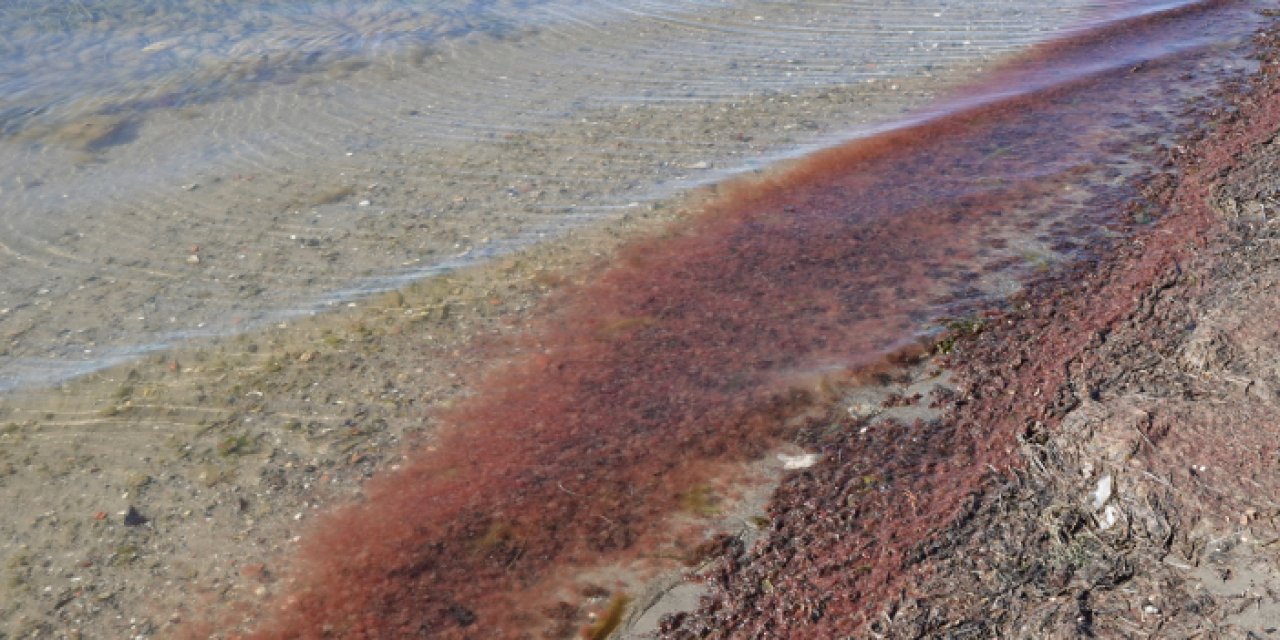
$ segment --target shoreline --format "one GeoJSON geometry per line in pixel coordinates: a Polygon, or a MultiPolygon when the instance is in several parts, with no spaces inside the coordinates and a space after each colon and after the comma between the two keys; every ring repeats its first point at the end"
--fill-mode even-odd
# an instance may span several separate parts
{"type": "MultiPolygon", "coordinates": [[[[393,59],[281,86],[266,84],[243,96],[134,114],[116,137],[110,115],[88,110],[26,137],[0,138],[0,151],[12,167],[0,173],[0,199],[10,229],[0,241],[0,269],[11,275],[0,289],[0,390],[30,382],[56,381],[142,351],[276,323],[282,314],[328,307],[494,251],[534,244],[583,225],[607,224],[695,188],[868,125],[893,120],[1011,54],[1014,45],[1071,20],[1072,13],[1020,14],[1003,29],[981,29],[964,48],[946,40],[973,27],[930,18],[942,32],[863,25],[852,15],[793,39],[786,34],[825,9],[801,4],[737,3],[648,18],[641,14],[602,26],[570,19],[566,25],[506,39],[463,39],[412,63],[393,59]],[[760,34],[759,39],[700,37],[705,29],[760,34]],[[861,46],[884,28],[896,46],[883,49],[861,46]]],[[[953,16],[980,21],[1004,5],[990,4],[953,16]]],[[[915,0],[886,8],[890,16],[915,16],[915,0]]],[[[252,60],[268,72],[284,59],[252,60]]]]}
{"type": "Polygon", "coordinates": [[[1276,238],[1280,118],[1280,33],[1274,23],[1258,38],[1265,66],[1247,85],[1224,91],[1225,108],[1201,112],[1199,129],[1172,148],[1165,172],[1146,194],[1164,215],[1103,260],[1044,280],[985,317],[980,334],[960,336],[953,353],[940,359],[958,382],[940,425],[898,424],[877,444],[833,442],[828,445],[870,449],[898,473],[889,498],[853,498],[839,490],[858,469],[829,467],[792,482],[771,506],[775,536],[752,549],[732,548],[709,573],[717,593],[700,611],[668,621],[669,637],[758,637],[764,635],[857,633],[878,638],[923,637],[1267,637],[1280,625],[1280,567],[1272,548],[1280,536],[1275,481],[1277,379],[1273,370],[1274,309],[1279,306],[1276,238]],[[871,539],[869,581],[844,566],[852,555],[828,548],[836,538],[871,539]],[[830,591],[866,597],[847,617],[832,617],[830,591]],[[877,515],[871,522],[855,524],[831,514],[848,509],[877,515]],[[911,439],[915,455],[900,455],[895,439],[911,439]],[[877,523],[915,518],[919,529],[877,523]],[[957,465],[955,447],[979,454],[957,465]],[[768,581],[781,599],[760,592],[768,581]],[[824,615],[806,621],[804,612],[816,610],[824,615]],[[803,552],[787,541],[808,540],[803,552]]]}
{"type": "MultiPolygon", "coordinates": [[[[444,412],[440,447],[369,483],[364,501],[332,512],[302,545],[291,592],[253,625],[251,637],[285,637],[322,628],[357,636],[397,635],[412,628],[447,637],[567,634],[591,614],[591,604],[556,599],[552,585],[625,604],[626,592],[580,581],[583,567],[694,546],[661,524],[723,465],[762,457],[776,442],[796,441],[829,463],[832,457],[888,467],[887,477],[866,487],[883,500],[895,476],[957,444],[966,432],[936,426],[908,438],[880,428],[864,436],[871,448],[846,457],[822,440],[862,436],[854,422],[829,418],[821,436],[807,432],[847,376],[894,354],[906,327],[955,303],[950,290],[970,298],[976,271],[997,271],[1009,227],[1050,232],[1037,204],[1059,201],[1062,191],[1092,175],[1084,157],[1101,166],[1093,147],[1125,98],[1170,95],[1166,72],[1192,81],[1177,64],[1158,64],[1141,76],[1112,72],[1071,87],[1091,100],[1074,100],[1071,91],[1052,91],[816,155],[769,180],[731,187],[701,215],[654,241],[631,243],[609,268],[565,296],[527,338],[506,343],[519,357],[479,383],[477,395],[444,412]],[[985,175],[1014,176],[991,191],[971,191],[979,166],[985,175]],[[927,193],[901,181],[903,174],[934,177],[927,193]],[[826,371],[833,357],[844,371],[826,371]]],[[[1140,48],[1204,26],[1203,20],[1246,20],[1248,8],[1231,4],[1172,13],[1137,25],[1140,48]]],[[[799,619],[840,620],[861,591],[818,586],[836,578],[828,572],[802,579],[822,592],[830,606],[801,604],[799,583],[774,591],[788,609],[803,608],[799,619]]],[[[891,539],[910,536],[951,507],[910,500],[878,505],[891,539]]],[[[963,476],[996,453],[996,443],[978,441],[941,462],[963,476]]],[[[1114,211],[1131,198],[1100,168],[1092,207],[1114,211]]],[[[837,538],[841,547],[817,556],[857,563],[853,537],[837,538]]],[[[1105,33],[1072,43],[1081,53],[1115,42],[1105,33]]],[[[1144,110],[1141,125],[1174,127],[1171,116],[1144,110]]],[[[946,498],[966,489],[963,481],[931,489],[946,498]]],[[[888,567],[878,561],[866,568],[872,581],[888,567]]],[[[820,485],[839,492],[849,489],[847,480],[820,485]]]]}
{"type": "MultiPolygon", "coordinates": [[[[307,320],[290,328],[234,338],[213,349],[182,350],[172,359],[147,358],[137,364],[69,383],[60,406],[31,410],[30,417],[52,411],[66,420],[48,422],[39,429],[2,416],[8,438],[38,438],[60,428],[67,454],[64,469],[50,469],[54,477],[102,478],[102,470],[79,458],[72,440],[79,436],[81,450],[103,446],[92,434],[68,433],[65,428],[97,418],[138,429],[189,421],[189,440],[146,451],[134,469],[108,469],[110,490],[124,490],[125,503],[140,495],[174,495],[195,488],[206,513],[141,513],[152,527],[200,527],[199,519],[235,522],[236,536],[272,540],[260,548],[286,548],[299,529],[296,513],[306,522],[319,508],[356,494],[362,480],[379,468],[395,465],[406,433],[419,432],[427,406],[450,402],[468,385],[455,376],[478,365],[479,358],[463,335],[485,334],[521,315],[550,291],[602,264],[602,253],[635,233],[610,231],[584,244],[591,249],[559,254],[551,247],[553,268],[540,268],[543,258],[514,257],[488,269],[471,270],[381,296],[360,321],[344,316],[307,320]],[[401,367],[390,389],[378,367],[406,358],[410,345],[421,346],[407,335],[425,326],[439,339],[437,348],[413,355],[419,367],[401,367]],[[214,394],[235,389],[225,399],[234,408],[219,416],[200,418],[198,409],[214,394]],[[261,431],[249,422],[268,415],[274,428],[261,431]],[[448,353],[449,366],[432,361],[432,353],[448,353]],[[147,473],[153,467],[183,478],[147,473]],[[263,497],[274,491],[285,493],[285,499],[263,497]],[[506,272],[497,282],[484,273],[506,272]],[[345,374],[320,376],[320,368],[345,374]]],[[[172,549],[147,548],[161,538],[127,523],[128,511],[124,510],[72,525],[101,538],[124,533],[96,562],[177,584],[193,567],[162,566],[172,549]]],[[[272,595],[280,585],[274,556],[257,551],[216,558],[226,565],[195,569],[202,578],[214,578],[202,598],[253,601],[272,595]]],[[[123,579],[116,590],[92,594],[103,607],[120,606],[143,581],[123,579]]],[[[47,596],[56,611],[85,606],[86,594],[72,590],[47,596]]],[[[9,565],[10,573],[39,584],[39,560],[9,565]]],[[[197,542],[177,553],[199,556],[199,535],[183,537],[197,542]]],[[[681,214],[671,209],[647,215],[667,221],[681,214]]],[[[635,220],[633,229],[654,229],[654,220],[635,220]]],[[[39,521],[35,525],[52,530],[67,523],[39,521]]],[[[157,607],[156,620],[176,622],[157,607]]],[[[154,623],[153,630],[165,629],[165,622],[154,623]]],[[[419,446],[432,446],[429,436],[419,446]]]]}
{"type": "Polygon", "coordinates": [[[518,323],[547,296],[593,268],[621,241],[681,213],[675,208],[646,213],[623,225],[586,231],[493,264],[468,268],[372,298],[355,311],[326,314],[201,346],[178,349],[72,380],[55,389],[12,393],[0,410],[0,488],[18,511],[5,527],[10,538],[39,544],[11,546],[5,562],[7,599],[16,637],[42,629],[53,632],[41,610],[59,615],[70,608],[51,606],[68,598],[79,610],[73,614],[133,635],[169,634],[198,613],[188,608],[194,602],[253,601],[273,591],[282,558],[321,507],[351,500],[375,471],[392,467],[416,446],[430,446],[429,409],[454,403],[485,365],[475,342],[518,323]],[[67,586],[52,592],[43,587],[66,582],[66,574],[42,574],[40,557],[52,550],[74,548],[48,535],[59,530],[77,545],[74,574],[91,576],[92,591],[67,586]],[[127,525],[125,515],[135,504],[147,522],[142,526],[127,525]],[[156,584],[187,587],[158,598],[156,584]],[[46,502],[55,508],[47,512],[28,510],[46,502]]]}

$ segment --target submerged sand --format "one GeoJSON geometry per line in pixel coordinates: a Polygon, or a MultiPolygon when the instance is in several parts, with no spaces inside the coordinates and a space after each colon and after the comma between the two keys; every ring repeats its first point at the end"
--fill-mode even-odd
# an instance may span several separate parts
{"type": "MultiPolygon", "coordinates": [[[[1007,0],[955,7],[907,0],[870,10],[753,1],[722,6],[579,7],[520,29],[477,29],[419,47],[378,49],[293,70],[295,51],[243,56],[155,85],[121,85],[138,95],[75,94],[52,105],[25,105],[34,116],[7,118],[0,140],[0,204],[5,210],[0,265],[0,389],[52,384],[169,346],[236,333],[314,312],[556,238],[582,225],[605,224],[703,186],[894,119],[1005,56],[1085,15],[1083,5],[1030,12],[1007,0]]],[[[121,33],[121,61],[178,54],[154,50],[143,33],[121,33]]],[[[364,12],[345,18],[336,10],[326,18],[374,41],[379,21],[364,12]]],[[[83,55],[94,64],[104,53],[91,47],[83,55]]],[[[533,17],[557,3],[533,3],[533,17]]],[[[45,66],[66,63],[55,50],[45,66]]]]}

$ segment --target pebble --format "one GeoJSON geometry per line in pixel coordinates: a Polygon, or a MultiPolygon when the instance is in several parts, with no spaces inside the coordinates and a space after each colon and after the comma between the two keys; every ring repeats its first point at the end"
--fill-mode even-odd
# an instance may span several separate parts
{"type": "Polygon", "coordinates": [[[138,472],[130,472],[125,479],[125,484],[132,489],[138,489],[150,484],[152,479],[150,475],[138,472]]]}
{"type": "Polygon", "coordinates": [[[809,468],[816,464],[821,457],[817,454],[810,453],[798,455],[780,454],[776,456],[783,464],[784,470],[795,470],[809,468]]]}
{"type": "Polygon", "coordinates": [[[1122,513],[1114,504],[1108,504],[1105,508],[1102,515],[1099,519],[1098,524],[1099,529],[1104,531],[1108,530],[1120,520],[1122,513]]]}
{"type": "Polygon", "coordinates": [[[873,417],[881,413],[883,409],[881,407],[865,402],[856,402],[847,407],[848,414],[851,418],[858,419],[864,419],[873,417]]]}
{"type": "Polygon", "coordinates": [[[126,526],[139,526],[147,523],[148,519],[141,514],[135,507],[129,506],[123,521],[126,526]]]}

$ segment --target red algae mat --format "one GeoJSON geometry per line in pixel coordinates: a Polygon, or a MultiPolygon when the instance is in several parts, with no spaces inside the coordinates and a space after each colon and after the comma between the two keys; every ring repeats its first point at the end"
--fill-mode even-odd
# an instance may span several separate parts
{"type": "Polygon", "coordinates": [[[1221,71],[1196,66],[1221,54],[1219,45],[1248,31],[1255,18],[1250,4],[1217,1],[1144,16],[1044,46],[925,119],[803,159],[768,178],[725,185],[704,211],[657,238],[636,242],[589,282],[557,296],[529,334],[511,339],[509,361],[479,382],[470,398],[441,414],[438,443],[367,483],[365,500],[330,512],[304,537],[289,576],[292,585],[260,615],[252,638],[533,637],[573,633],[556,619],[556,589],[571,581],[574,571],[641,557],[669,539],[669,520],[693,489],[715,480],[715,469],[757,458],[795,435],[796,417],[832,401],[815,390],[823,379],[853,375],[918,342],[941,315],[965,313],[996,299],[1009,284],[1056,261],[1085,258],[1130,223],[1114,213],[1138,199],[1133,179],[1155,150],[1160,134],[1174,129],[1183,99],[1204,93],[1221,71]]]}
{"type": "Polygon", "coordinates": [[[949,358],[958,383],[945,418],[929,425],[880,424],[858,433],[859,420],[827,415],[845,431],[820,423],[810,439],[844,464],[826,464],[788,479],[775,495],[768,538],[751,548],[730,547],[704,575],[717,586],[697,612],[675,616],[664,622],[664,638],[1257,637],[1275,630],[1274,594],[1258,566],[1274,565],[1274,520],[1236,529],[1275,502],[1275,394],[1249,388],[1274,386],[1274,324],[1257,320],[1274,315],[1276,273],[1274,244],[1264,251],[1238,239],[1215,207],[1233,197],[1256,203],[1275,193],[1277,155],[1268,143],[1280,129],[1280,41],[1275,21],[1256,38],[1266,64],[1247,84],[1229,83],[1179,141],[1170,170],[1143,190],[1153,206],[1168,214],[1140,229],[1096,263],[1052,274],[986,317],[986,329],[949,358]],[[1140,507],[1116,507],[1129,525],[1085,524],[1102,467],[1118,492],[1154,498],[1140,507]],[[1234,538],[1262,542],[1257,563],[1230,564],[1215,541],[1234,538]],[[1234,571],[1246,573],[1250,589],[1217,588],[1234,571]],[[1189,368],[1192,386],[1175,382],[1189,368]],[[1232,372],[1214,382],[1214,369],[1232,372]]]}

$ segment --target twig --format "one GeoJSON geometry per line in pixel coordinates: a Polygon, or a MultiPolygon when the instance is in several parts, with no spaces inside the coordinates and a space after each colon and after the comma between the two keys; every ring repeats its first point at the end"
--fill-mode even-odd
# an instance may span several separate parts
{"type": "Polygon", "coordinates": [[[1173,485],[1169,481],[1154,474],[1146,470],[1140,470],[1143,474],[1164,485],[1173,490],[1173,485]]]}
{"type": "Polygon", "coordinates": [[[1156,449],[1156,445],[1152,442],[1146,433],[1136,425],[1131,426],[1151,448],[1153,451],[1156,449]]]}

